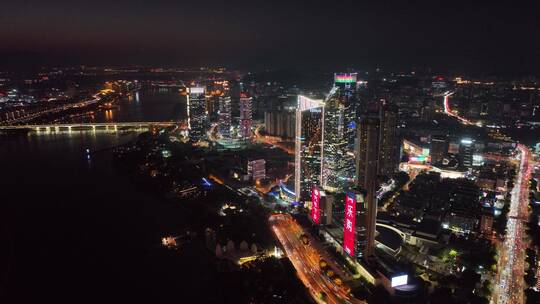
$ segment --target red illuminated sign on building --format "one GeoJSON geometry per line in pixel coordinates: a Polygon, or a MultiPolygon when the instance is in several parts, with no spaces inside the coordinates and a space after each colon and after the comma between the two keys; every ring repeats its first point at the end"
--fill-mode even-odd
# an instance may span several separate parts
{"type": "Polygon", "coordinates": [[[312,221],[316,224],[319,224],[320,220],[320,198],[321,196],[320,191],[317,187],[313,187],[311,195],[312,200],[311,217],[312,221]]]}
{"type": "Polygon", "coordinates": [[[354,253],[355,245],[355,236],[356,202],[356,195],[353,193],[348,193],[346,196],[345,208],[344,229],[344,239],[343,243],[344,251],[350,256],[354,256],[355,252],[354,253]]]}

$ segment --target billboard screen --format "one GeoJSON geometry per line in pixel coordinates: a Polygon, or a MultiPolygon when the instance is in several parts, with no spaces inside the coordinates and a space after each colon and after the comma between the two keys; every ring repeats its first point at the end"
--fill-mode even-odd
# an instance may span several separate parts
{"type": "Polygon", "coordinates": [[[345,200],[345,209],[344,226],[343,247],[345,252],[350,256],[354,257],[355,251],[354,253],[355,247],[355,235],[356,203],[356,197],[355,193],[347,193],[345,200]]]}
{"type": "Polygon", "coordinates": [[[357,77],[356,73],[335,73],[334,76],[335,83],[356,83],[357,77]]]}
{"type": "Polygon", "coordinates": [[[312,190],[311,196],[312,200],[311,217],[312,221],[316,224],[319,224],[320,220],[320,201],[321,195],[320,191],[317,187],[313,187],[312,190]]]}
{"type": "Polygon", "coordinates": [[[395,287],[403,285],[406,285],[408,282],[408,275],[399,275],[401,276],[392,277],[391,282],[391,287],[395,287]]]}

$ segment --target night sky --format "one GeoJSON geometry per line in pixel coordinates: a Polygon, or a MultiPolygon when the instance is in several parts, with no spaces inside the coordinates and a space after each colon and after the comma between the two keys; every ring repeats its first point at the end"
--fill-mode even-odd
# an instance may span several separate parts
{"type": "Polygon", "coordinates": [[[242,68],[284,68],[297,67],[338,68],[342,67],[404,69],[412,67],[430,67],[452,71],[484,71],[522,73],[537,73],[540,69],[540,28],[539,5],[517,1],[447,1],[305,1],[218,1],[115,0],[111,1],[2,0],[0,12],[0,64],[11,66],[26,65],[107,64],[176,65],[180,66],[219,65],[242,68]]]}

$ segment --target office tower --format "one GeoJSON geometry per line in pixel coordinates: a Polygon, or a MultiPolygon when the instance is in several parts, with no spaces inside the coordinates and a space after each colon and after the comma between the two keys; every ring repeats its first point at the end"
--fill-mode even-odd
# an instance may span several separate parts
{"type": "Polygon", "coordinates": [[[243,139],[247,139],[251,137],[252,133],[252,98],[246,93],[240,93],[240,106],[239,104],[240,111],[240,137],[243,139]]]}
{"type": "Polygon", "coordinates": [[[336,73],[334,76],[334,87],[339,90],[339,96],[337,96],[344,108],[343,123],[343,134],[347,141],[349,151],[353,152],[354,148],[356,129],[356,122],[360,104],[357,94],[357,73],[336,73]]]}
{"type": "Polygon", "coordinates": [[[187,110],[188,120],[189,136],[191,140],[196,142],[205,138],[206,130],[208,122],[208,116],[206,112],[206,108],[205,87],[189,87],[189,93],[187,97],[187,110]]]}
{"type": "Polygon", "coordinates": [[[467,168],[472,168],[473,164],[473,159],[474,141],[468,138],[465,138],[460,141],[459,150],[459,159],[461,163],[461,165],[467,168]]]}
{"type": "Polygon", "coordinates": [[[356,154],[356,166],[358,187],[365,192],[365,205],[362,217],[357,225],[362,234],[357,235],[357,242],[361,242],[362,252],[357,252],[357,256],[362,256],[367,257],[372,254],[374,245],[377,204],[375,197],[378,184],[377,178],[378,176],[379,152],[381,121],[378,115],[364,115],[360,120],[357,131],[358,143],[356,154]]]}
{"type": "Polygon", "coordinates": [[[231,137],[231,128],[232,124],[231,109],[231,98],[227,92],[223,92],[219,97],[219,101],[218,124],[218,129],[220,134],[223,138],[230,139],[231,137]]]}
{"type": "Polygon", "coordinates": [[[367,230],[366,226],[367,212],[365,197],[365,193],[363,191],[351,190],[346,192],[345,201],[345,205],[343,227],[343,246],[345,253],[354,258],[359,259],[370,255],[371,253],[366,255],[368,240],[366,234],[367,230]]]}
{"type": "Polygon", "coordinates": [[[398,110],[397,106],[389,104],[383,104],[380,108],[380,129],[379,142],[378,169],[377,173],[384,176],[391,177],[399,167],[399,155],[400,141],[397,132],[398,114],[398,110]]]}
{"type": "Polygon", "coordinates": [[[323,188],[332,191],[342,190],[352,182],[354,178],[354,153],[353,155],[356,127],[356,112],[355,105],[357,104],[356,91],[356,74],[335,74],[334,79],[334,86],[325,100],[324,138],[325,142],[324,147],[323,172],[323,188]]]}
{"type": "Polygon", "coordinates": [[[268,135],[273,136],[277,136],[281,137],[285,139],[290,139],[294,138],[295,134],[295,113],[293,112],[282,110],[284,111],[275,111],[265,112],[264,114],[265,130],[268,135]]]}
{"type": "Polygon", "coordinates": [[[299,95],[296,112],[295,165],[295,195],[297,201],[309,200],[312,186],[320,185],[322,169],[321,165],[323,152],[322,148],[323,144],[324,112],[324,103],[320,100],[315,100],[299,95]]]}
{"type": "Polygon", "coordinates": [[[252,180],[256,180],[263,179],[266,177],[266,161],[263,159],[260,159],[256,160],[252,160],[248,161],[247,165],[247,169],[248,175],[252,180]]]}
{"type": "Polygon", "coordinates": [[[329,196],[325,194],[321,196],[321,200],[320,204],[322,213],[321,222],[324,225],[330,225],[332,224],[333,216],[333,212],[334,196],[329,196]]]}
{"type": "Polygon", "coordinates": [[[448,142],[446,138],[446,136],[433,136],[431,139],[430,152],[431,162],[432,164],[436,164],[440,163],[447,154],[448,152],[448,142]]]}

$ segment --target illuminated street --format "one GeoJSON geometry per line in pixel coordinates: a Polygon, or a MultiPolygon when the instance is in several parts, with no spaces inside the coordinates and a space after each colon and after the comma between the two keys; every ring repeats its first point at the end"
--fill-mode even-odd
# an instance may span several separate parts
{"type": "MultiPolygon", "coordinates": [[[[523,291],[525,287],[523,278],[525,271],[525,250],[528,246],[523,240],[525,233],[525,223],[528,217],[528,205],[529,195],[528,182],[531,176],[530,151],[526,146],[519,144],[518,146],[520,159],[519,168],[514,187],[512,190],[505,238],[503,243],[498,245],[499,257],[495,284],[491,302],[496,304],[519,303],[524,303],[524,295],[523,291]]],[[[471,121],[454,113],[450,107],[449,102],[449,97],[453,95],[453,92],[448,92],[444,94],[444,113],[457,119],[463,124],[468,125],[475,125],[471,121]]]]}
{"type": "Polygon", "coordinates": [[[498,273],[496,279],[492,302],[497,304],[516,303],[524,303],[523,291],[525,286],[523,280],[525,259],[524,250],[527,246],[523,241],[525,230],[524,220],[526,222],[528,211],[528,181],[531,175],[530,154],[529,150],[523,145],[519,145],[520,155],[521,160],[516,182],[511,194],[511,202],[506,231],[506,237],[499,251],[498,273]]]}
{"type": "Polygon", "coordinates": [[[447,92],[443,95],[444,101],[444,113],[459,120],[461,124],[470,125],[474,125],[474,123],[467,119],[459,115],[454,113],[450,107],[449,102],[449,98],[455,93],[451,92],[447,92]]]}
{"type": "Polygon", "coordinates": [[[281,149],[291,155],[294,155],[294,147],[290,146],[288,146],[281,141],[278,137],[266,136],[260,134],[260,131],[262,127],[256,127],[254,131],[254,139],[257,141],[270,145],[272,145],[280,149],[281,149]]]}
{"type": "MultiPolygon", "coordinates": [[[[320,260],[320,253],[309,245],[304,245],[301,241],[301,236],[304,231],[289,214],[277,214],[270,217],[269,221],[273,231],[283,247],[287,256],[290,260],[295,268],[300,279],[309,291],[314,300],[318,303],[344,303],[366,303],[350,296],[346,285],[338,286],[321,272],[319,264],[320,260]],[[326,294],[326,300],[321,300],[321,293],[326,294]]],[[[334,265],[333,269],[337,269],[334,265]]]]}

